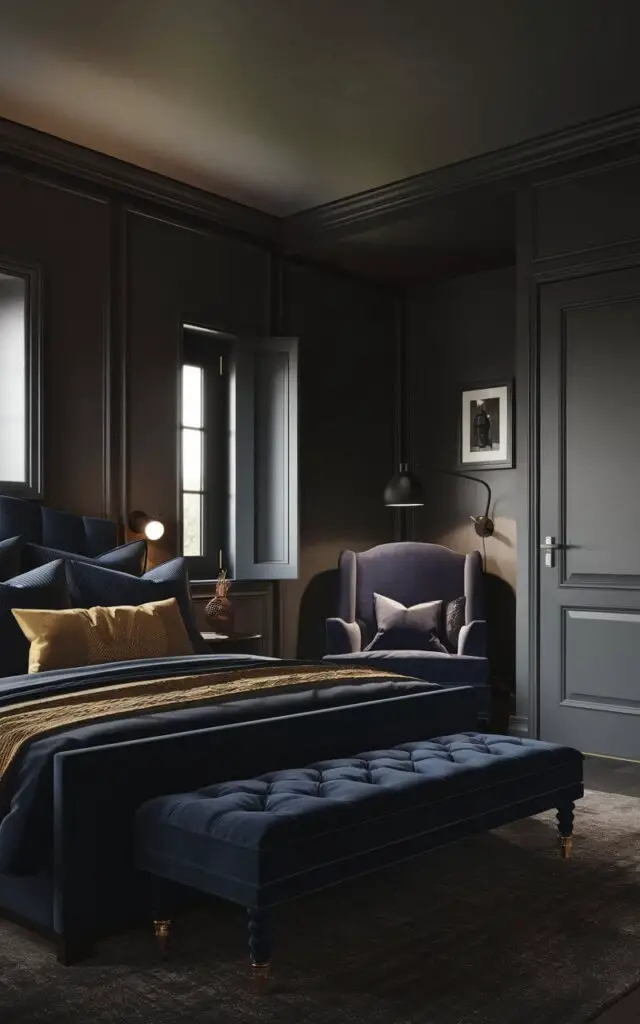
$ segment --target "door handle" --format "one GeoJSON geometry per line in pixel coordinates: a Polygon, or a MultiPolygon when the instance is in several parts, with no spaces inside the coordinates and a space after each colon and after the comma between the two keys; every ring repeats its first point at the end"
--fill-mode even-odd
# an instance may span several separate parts
{"type": "Polygon", "coordinates": [[[540,549],[545,552],[544,562],[545,566],[550,568],[554,567],[554,552],[566,548],[565,544],[556,542],[555,537],[546,535],[544,543],[540,544],[540,549]]]}

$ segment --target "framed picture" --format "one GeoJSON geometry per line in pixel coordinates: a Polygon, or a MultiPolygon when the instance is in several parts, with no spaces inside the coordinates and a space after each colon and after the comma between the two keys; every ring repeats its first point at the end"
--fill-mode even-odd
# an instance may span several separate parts
{"type": "Polygon", "coordinates": [[[461,391],[460,443],[460,467],[473,467],[480,469],[512,468],[514,464],[513,457],[513,392],[512,381],[488,386],[481,386],[461,391]]]}

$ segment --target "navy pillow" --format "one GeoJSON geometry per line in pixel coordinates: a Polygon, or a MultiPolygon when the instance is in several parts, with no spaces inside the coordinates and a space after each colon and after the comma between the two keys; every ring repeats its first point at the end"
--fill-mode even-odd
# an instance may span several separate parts
{"type": "Polygon", "coordinates": [[[139,578],[88,562],[71,560],[65,563],[73,607],[87,608],[97,606],[131,605],[137,606],[146,602],[176,598],[195,652],[206,654],[211,653],[209,645],[203,640],[195,622],[189,587],[189,579],[184,558],[179,557],[158,566],[139,578]]]}
{"type": "Polygon", "coordinates": [[[99,565],[136,576],[141,576],[146,566],[147,548],[145,540],[139,540],[122,545],[93,558],[71,552],[29,543],[24,546],[22,560],[24,569],[30,569],[57,559],[69,559],[99,565]]]}
{"type": "Polygon", "coordinates": [[[399,602],[374,592],[374,603],[377,631],[375,637],[364,650],[414,650],[437,651],[441,653],[449,653],[437,636],[442,614],[442,601],[427,602],[408,607],[399,602]]]}
{"type": "Polygon", "coordinates": [[[62,609],[70,607],[64,561],[57,560],[0,584],[0,676],[7,676],[24,674],[28,672],[29,642],[25,637],[12,614],[11,608],[62,609]]]}
{"type": "Polygon", "coordinates": [[[21,538],[16,536],[0,541],[0,581],[6,581],[18,575],[21,571],[21,554],[23,547],[23,543],[21,538]]]}
{"type": "Polygon", "coordinates": [[[23,539],[39,543],[42,539],[41,507],[38,503],[15,497],[2,495],[0,499],[0,538],[5,539],[20,535],[23,539]]]}

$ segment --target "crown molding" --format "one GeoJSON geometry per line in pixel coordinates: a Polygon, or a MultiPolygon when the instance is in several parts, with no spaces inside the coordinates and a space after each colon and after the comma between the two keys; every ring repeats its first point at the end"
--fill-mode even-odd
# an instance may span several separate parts
{"type": "Polygon", "coordinates": [[[90,149],[0,117],[0,156],[24,161],[90,182],[97,186],[156,203],[202,218],[226,229],[271,241],[277,240],[280,224],[279,218],[256,209],[90,149]]]}
{"type": "Polygon", "coordinates": [[[477,186],[510,181],[548,166],[637,140],[640,136],[640,107],[631,109],[432,170],[289,216],[283,221],[281,239],[285,252],[302,251],[318,240],[335,240],[404,217],[431,200],[477,186]]]}
{"type": "Polygon", "coordinates": [[[276,246],[286,255],[303,255],[316,245],[351,236],[367,229],[405,217],[434,199],[475,187],[518,182],[523,176],[553,165],[637,141],[640,137],[640,108],[636,107],[554,133],[429,171],[282,218],[267,213],[12,121],[0,118],[0,157],[46,168],[62,175],[84,180],[104,189],[151,202],[201,219],[233,232],[248,235],[276,246]]]}

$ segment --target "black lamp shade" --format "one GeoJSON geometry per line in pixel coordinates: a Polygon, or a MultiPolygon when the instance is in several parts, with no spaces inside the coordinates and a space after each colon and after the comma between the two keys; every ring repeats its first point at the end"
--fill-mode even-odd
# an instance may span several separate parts
{"type": "Polygon", "coordinates": [[[392,507],[416,507],[423,506],[425,502],[422,485],[416,477],[408,471],[408,465],[404,463],[400,465],[399,471],[388,483],[384,491],[384,505],[392,507]]]}

